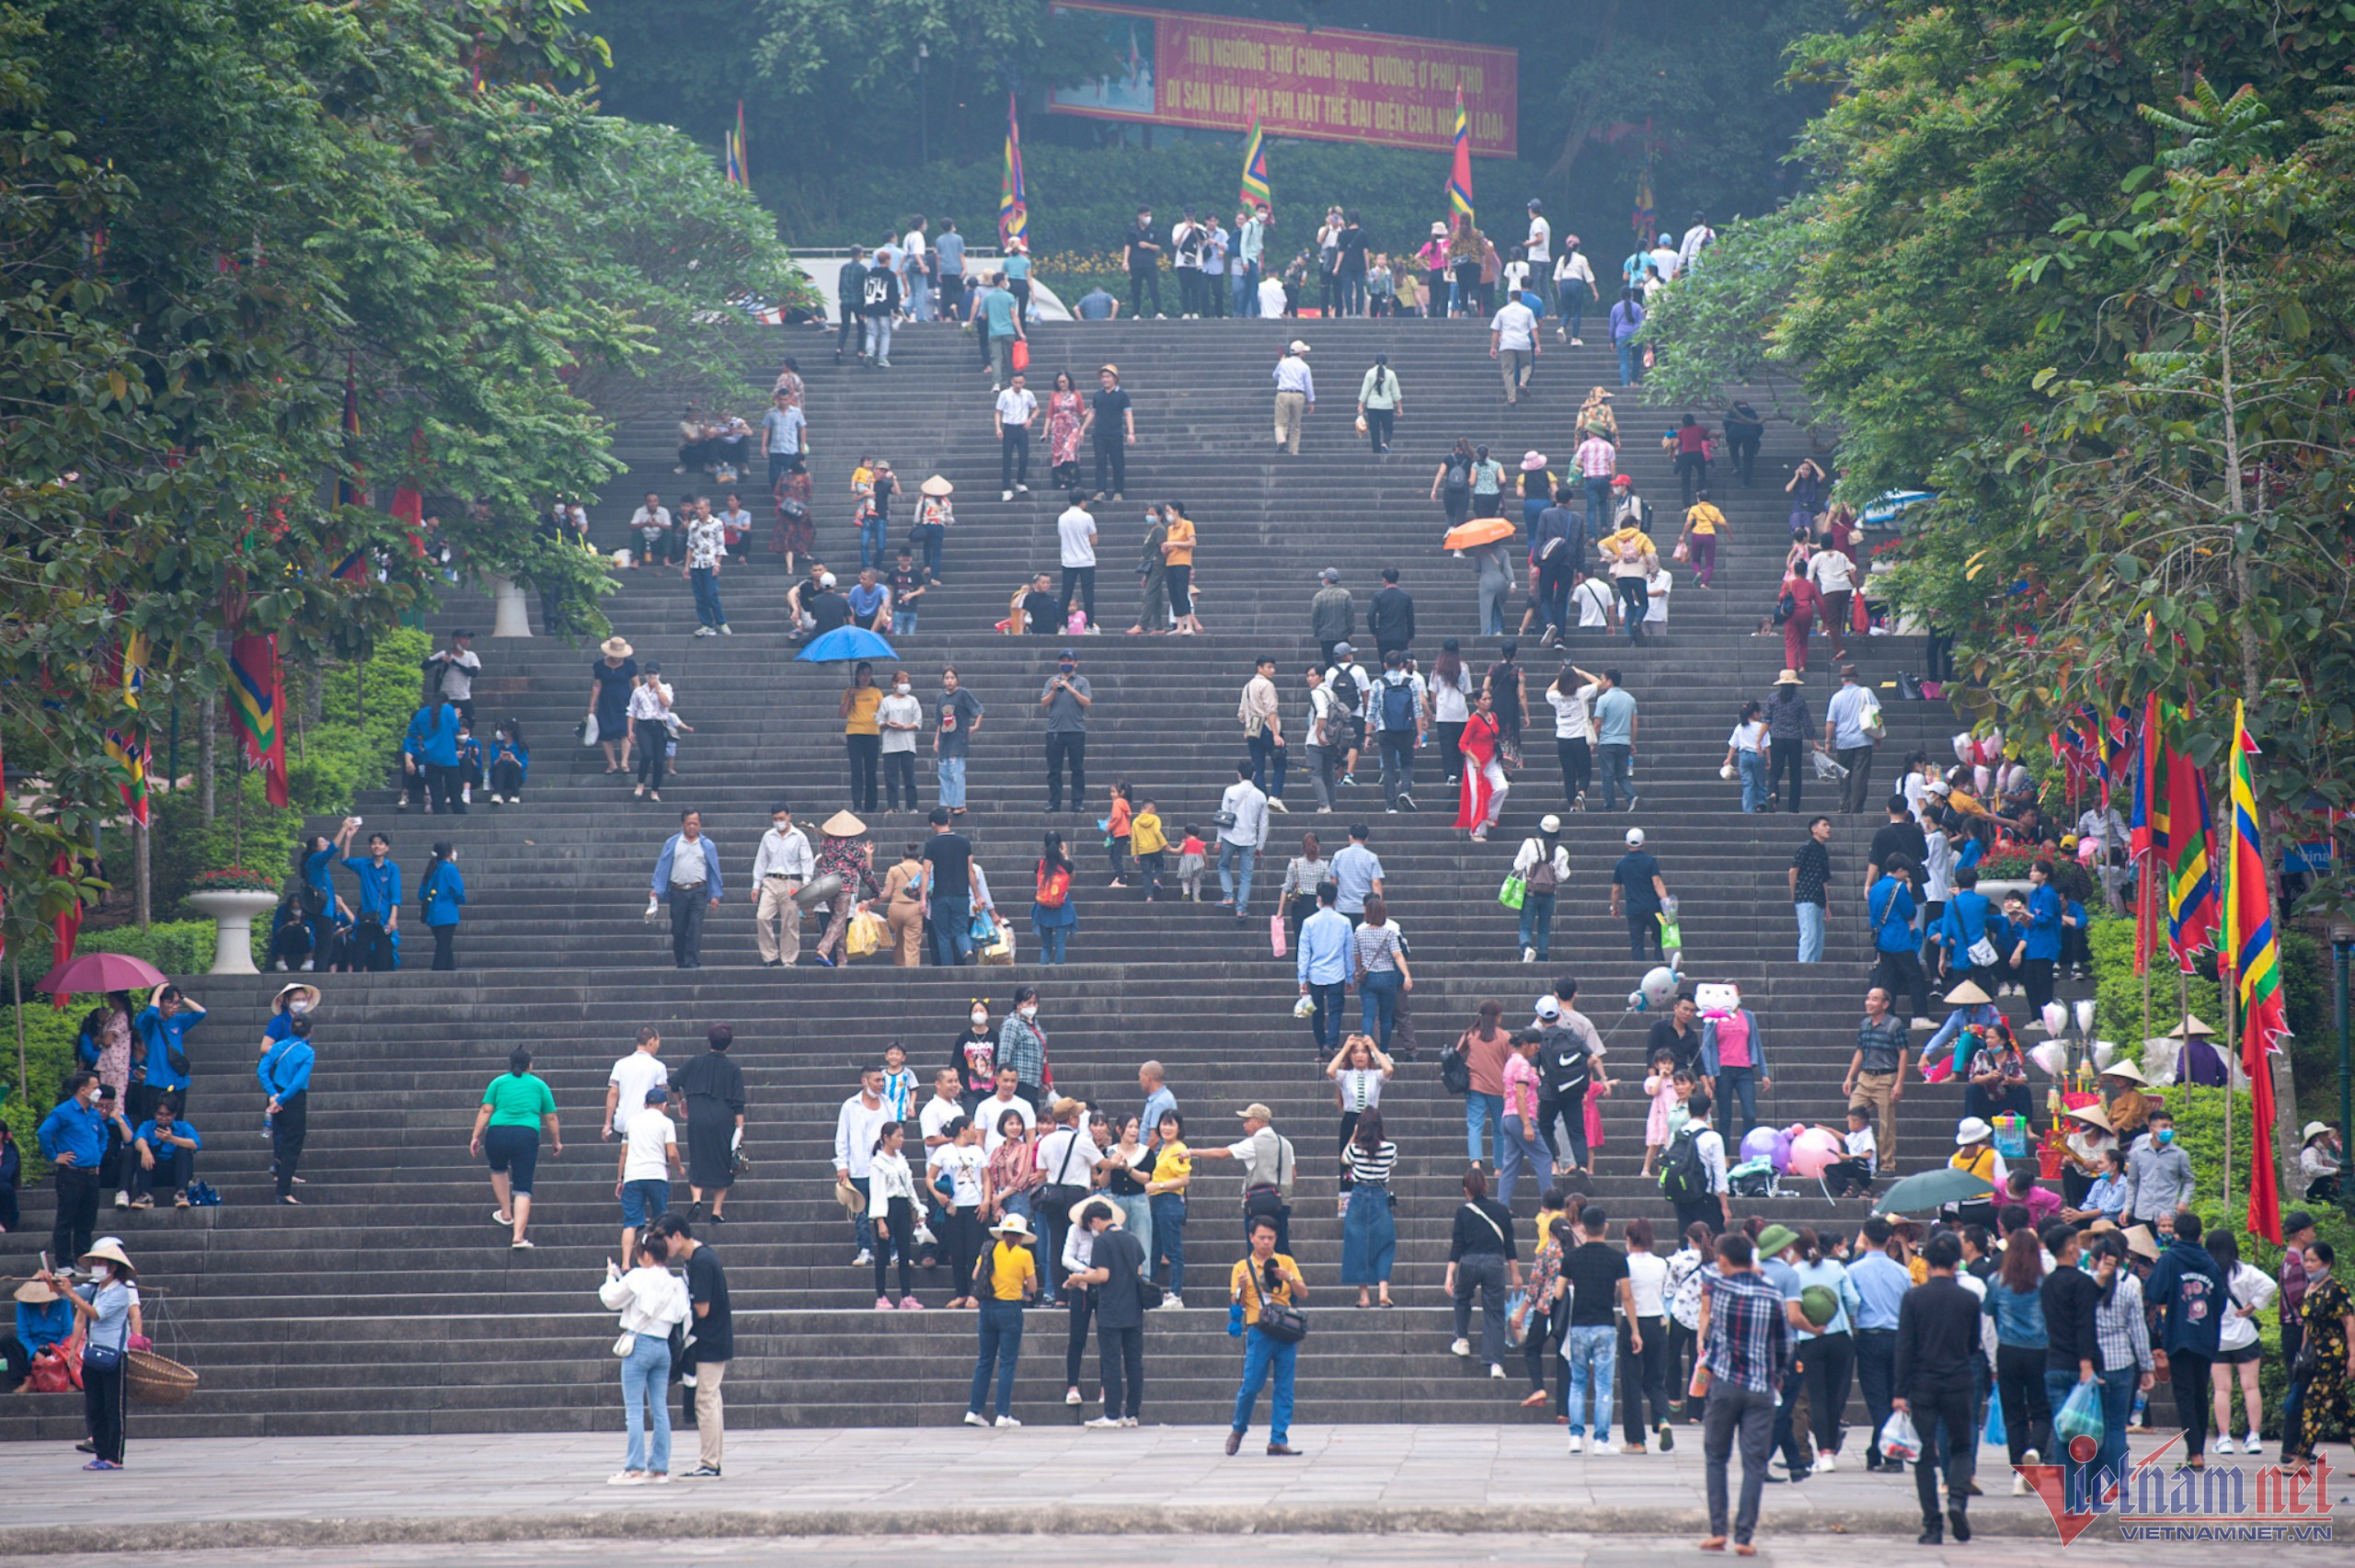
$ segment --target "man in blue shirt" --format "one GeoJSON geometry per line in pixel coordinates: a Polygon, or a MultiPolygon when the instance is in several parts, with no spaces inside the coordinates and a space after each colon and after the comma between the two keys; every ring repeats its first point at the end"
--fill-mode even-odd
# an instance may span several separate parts
{"type": "Polygon", "coordinates": [[[807,418],[789,391],[780,390],[775,394],[774,406],[764,415],[762,427],[764,446],[772,490],[803,447],[807,418]]]}
{"type": "Polygon", "coordinates": [[[1636,699],[1623,688],[1620,670],[1608,667],[1594,684],[1601,688],[1594,701],[1596,763],[1603,780],[1603,810],[1615,810],[1620,794],[1625,793],[1627,810],[1633,810],[1637,798],[1632,774],[1632,761],[1638,728],[1638,706],[1636,699]]]}
{"type": "Polygon", "coordinates": [[[139,1125],[132,1138],[132,1152],[137,1163],[132,1181],[133,1207],[153,1207],[153,1191],[159,1184],[174,1195],[176,1207],[190,1207],[187,1190],[192,1180],[194,1152],[201,1147],[201,1136],[193,1126],[178,1119],[177,1097],[167,1095],[159,1102],[152,1117],[139,1125]]]}
{"type": "Polygon", "coordinates": [[[106,1150],[106,1118],[95,1104],[99,1080],[94,1072],[79,1071],[69,1080],[68,1097],[52,1109],[38,1128],[37,1140],[41,1156],[54,1162],[55,1215],[51,1243],[51,1257],[59,1265],[82,1256],[91,1244],[98,1206],[99,1166],[106,1150]]]}
{"type": "Polygon", "coordinates": [[[1009,289],[992,288],[976,301],[976,309],[985,333],[994,392],[1003,390],[1011,379],[1013,343],[1027,338],[1017,298],[1009,289]]]}
{"type": "Polygon", "coordinates": [[[1297,971],[1300,994],[1311,999],[1313,1047],[1321,1059],[1331,1058],[1338,1050],[1342,1033],[1342,1010],[1350,974],[1353,937],[1350,921],[1337,910],[1338,886],[1328,879],[1317,885],[1318,909],[1301,923],[1297,971]]]}
{"type": "Polygon", "coordinates": [[[1338,889],[1335,906],[1353,929],[1362,923],[1366,897],[1384,894],[1384,872],[1381,861],[1368,846],[1371,828],[1359,822],[1349,829],[1350,843],[1333,856],[1331,875],[1338,889]]]}
{"type": "Polygon", "coordinates": [[[354,971],[387,972],[396,967],[389,933],[396,930],[402,897],[401,867],[389,860],[389,841],[381,832],[369,835],[369,859],[361,860],[349,853],[360,822],[357,818],[345,820],[337,841],[342,866],[355,876],[360,887],[360,904],[352,937],[354,971]]]}
{"type": "Polygon", "coordinates": [[[1869,795],[1875,743],[1874,730],[1879,724],[1879,707],[1872,692],[1862,685],[1857,667],[1848,663],[1841,668],[1843,684],[1827,704],[1823,743],[1847,773],[1843,782],[1843,814],[1860,814],[1869,795]]]}
{"type": "Polygon", "coordinates": [[[1901,1258],[1902,1245],[1887,1219],[1876,1215],[1865,1221],[1848,1273],[1860,1302],[1854,1320],[1856,1376],[1867,1410],[1870,1432],[1865,1466],[1869,1472],[1889,1467],[1902,1471],[1902,1464],[1881,1458],[1878,1437],[1890,1413],[1894,1391],[1896,1335],[1902,1300],[1913,1284],[1910,1271],[1901,1258]]]}
{"type": "Polygon", "coordinates": [[[138,1060],[134,1061],[123,1108],[126,1117],[135,1123],[151,1116],[158,1100],[167,1093],[178,1094],[184,1104],[190,1077],[172,1063],[175,1053],[186,1061],[185,1036],[204,1020],[207,1012],[172,985],[157,990],[153,1001],[133,1018],[133,1031],[144,1046],[138,1060]]]}
{"type": "MultiPolygon", "coordinates": [[[[438,701],[419,707],[409,727],[412,764],[423,773],[425,784],[425,814],[465,814],[466,809],[458,778],[460,715],[454,705],[438,701]]],[[[396,810],[406,810],[406,795],[396,810]]]]}
{"type": "Polygon", "coordinates": [[[933,246],[937,272],[936,282],[939,296],[940,318],[950,321],[963,320],[964,292],[964,237],[957,233],[954,220],[943,220],[941,232],[933,246]]]}
{"type": "Polygon", "coordinates": [[[2031,864],[2024,917],[2013,919],[2015,941],[2013,955],[2019,982],[2026,992],[2032,1016],[2040,1014],[2045,1004],[2053,999],[2055,965],[2061,955],[2063,905],[2057,889],[2050,886],[2053,869],[2051,860],[2039,859],[2031,864]]]}
{"type": "Polygon", "coordinates": [[[297,1017],[291,1022],[287,1037],[274,1044],[262,1059],[257,1074],[268,1097],[266,1116],[272,1142],[271,1172],[276,1180],[277,1197],[281,1204],[296,1205],[291,1187],[298,1182],[296,1172],[307,1135],[307,1092],[316,1054],[308,1040],[313,1028],[308,1017],[297,1017]]]}
{"type": "Polygon", "coordinates": [[[660,853],[650,883],[652,899],[669,908],[674,963],[681,969],[700,968],[700,936],[706,909],[718,903],[722,896],[721,874],[717,848],[702,835],[699,813],[690,809],[682,813],[680,832],[670,837],[660,853]]]}
{"type": "Polygon", "coordinates": [[[1911,999],[1913,1027],[1927,1030],[1935,1026],[1928,1017],[1928,983],[1918,952],[1920,938],[1913,926],[1917,906],[1912,888],[1914,867],[1901,857],[1893,860],[1868,893],[1868,910],[1875,934],[1877,957],[1870,982],[1887,989],[1892,998],[1902,992],[1911,999]]]}

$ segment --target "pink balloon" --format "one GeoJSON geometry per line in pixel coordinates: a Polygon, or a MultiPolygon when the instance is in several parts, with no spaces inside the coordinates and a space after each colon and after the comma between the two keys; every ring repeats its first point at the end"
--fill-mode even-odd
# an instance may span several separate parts
{"type": "Polygon", "coordinates": [[[1791,1173],[1806,1178],[1818,1178],[1831,1162],[1842,1157],[1843,1146],[1835,1136],[1822,1128],[1809,1128],[1791,1142],[1789,1156],[1789,1169],[1791,1173]]]}

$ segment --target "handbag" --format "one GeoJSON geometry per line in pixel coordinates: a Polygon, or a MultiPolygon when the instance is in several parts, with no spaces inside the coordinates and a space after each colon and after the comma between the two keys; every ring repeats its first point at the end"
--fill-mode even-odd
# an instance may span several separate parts
{"type": "Polygon", "coordinates": [[[95,1343],[86,1343],[83,1352],[81,1366],[82,1372],[109,1372],[121,1368],[125,1357],[125,1351],[121,1345],[107,1345],[95,1343]]]}
{"type": "Polygon", "coordinates": [[[1523,909],[1527,889],[1524,878],[1516,871],[1507,875],[1498,892],[1498,901],[1506,908],[1517,910],[1523,909]]]}
{"type": "Polygon", "coordinates": [[[1440,1074],[1443,1087],[1448,1093],[1462,1095],[1469,1093],[1470,1076],[1465,1039],[1459,1038],[1455,1045],[1442,1051],[1439,1060],[1440,1074]]]}
{"type": "Polygon", "coordinates": [[[594,713],[586,715],[579,727],[581,742],[584,746],[592,747],[598,745],[600,738],[600,730],[598,721],[594,713]]]}
{"type": "Polygon", "coordinates": [[[1993,943],[1983,935],[1969,946],[1968,955],[1975,967],[1993,967],[1998,963],[2000,956],[1993,943]]]}
{"type": "Polygon", "coordinates": [[[1307,1321],[1299,1309],[1287,1302],[1275,1299],[1268,1295],[1258,1271],[1254,1269],[1252,1276],[1260,1309],[1256,1326],[1269,1338],[1279,1344],[1296,1345],[1307,1338],[1309,1329],[1307,1321]]]}
{"type": "Polygon", "coordinates": [[[1027,372],[1030,358],[1027,339],[1017,336],[1009,350],[1009,362],[1012,371],[1017,373],[1027,372]]]}
{"type": "Polygon", "coordinates": [[[968,936],[970,941],[976,944],[986,944],[994,940],[997,935],[997,926],[986,911],[975,910],[969,921],[968,936]]]}
{"type": "Polygon", "coordinates": [[[637,1337],[635,1332],[626,1330],[621,1332],[612,1346],[613,1354],[618,1358],[626,1358],[633,1352],[637,1337]]]}

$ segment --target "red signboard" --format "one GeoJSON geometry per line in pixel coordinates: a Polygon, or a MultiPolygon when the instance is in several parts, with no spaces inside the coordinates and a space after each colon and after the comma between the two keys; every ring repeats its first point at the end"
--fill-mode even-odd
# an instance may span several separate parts
{"type": "Polygon", "coordinates": [[[1119,64],[1106,76],[1051,94],[1050,106],[1055,112],[1221,131],[1245,132],[1256,115],[1267,134],[1444,151],[1453,145],[1454,97],[1462,86],[1473,152],[1483,156],[1513,157],[1517,149],[1517,52],[1381,33],[1320,29],[1073,0],[1053,9],[1066,25],[1100,29],[1119,64]]]}

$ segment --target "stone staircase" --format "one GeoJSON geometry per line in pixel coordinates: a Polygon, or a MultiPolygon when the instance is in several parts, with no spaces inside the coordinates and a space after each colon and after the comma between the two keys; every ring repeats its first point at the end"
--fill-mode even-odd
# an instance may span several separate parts
{"type": "MultiPolygon", "coordinates": [[[[594,1429],[615,1425],[608,1317],[593,1292],[618,1239],[612,1147],[593,1140],[607,1069],[642,1023],[662,1029],[674,1066],[726,1021],[749,1081],[748,1172],[713,1242],[729,1265],[741,1342],[728,1386],[734,1425],[946,1424],[960,1415],[974,1335],[965,1314],[878,1314],[829,1182],[834,1112],[887,1038],[904,1039],[920,1077],[945,1061],[971,999],[1040,985],[1059,1088],[1112,1108],[1134,1108],[1136,1063],[1159,1059],[1199,1142],[1221,1139],[1245,1102],[1267,1101],[1303,1155],[1292,1245],[1313,1286],[1316,1334],[1302,1365],[1302,1423],[1545,1420],[1513,1408],[1522,1388],[1452,1357],[1441,1278],[1464,1160],[1461,1104],[1442,1090],[1432,1058],[1494,996],[1513,1024],[1557,972],[1578,975],[1619,1078],[1594,1192],[1616,1219],[1670,1211],[1641,1179],[1643,1017],[1620,1016],[1639,973],[1607,898],[1624,829],[1642,826],[1682,906],[1688,978],[1738,980],[1766,1027],[1775,1076],[1763,1120],[1834,1120],[1869,953],[1857,884],[1877,811],[1834,820],[1835,902],[1825,963],[1797,966],[1785,874],[1805,817],[1745,817],[1717,770],[1741,700],[1763,696],[1782,662],[1780,637],[1752,635],[1773,603],[1786,544],[1780,475],[1802,452],[1787,428],[1769,429],[1755,486],[1718,485],[1731,524],[1713,592],[1679,572],[1667,632],[1635,648],[1588,632],[1569,650],[1589,670],[1616,664],[1642,707],[1637,810],[1567,818],[1572,862],[1546,966],[1525,967],[1496,891],[1520,839],[1565,802],[1542,717],[1494,842],[1467,844],[1431,750],[1418,761],[1419,812],[1385,816],[1371,758],[1338,815],[1319,818],[1296,777],[1248,918],[1110,889],[1096,822],[1115,778],[1158,799],[1169,825],[1206,824],[1243,749],[1235,703],[1259,653],[1277,658],[1287,721],[1297,722],[1316,570],[1335,565],[1363,604],[1389,565],[1416,597],[1425,660],[1452,635],[1476,669],[1497,655],[1476,630],[1470,567],[1442,551],[1430,476],[1457,434],[1570,469],[1571,421],[1587,387],[1615,381],[1607,349],[1548,348],[1530,398],[1506,408],[1482,333],[1461,322],[1065,324],[1034,334],[1032,384],[1117,361],[1137,405],[1127,503],[1098,506],[1100,635],[1076,645],[1094,690],[1086,812],[1043,813],[1040,688],[1063,641],[994,634],[1017,581],[1058,561],[1041,446],[1029,496],[1000,503],[988,390],[970,338],[943,326],[903,333],[889,372],[834,367],[816,335],[779,338],[809,376],[821,556],[855,572],[846,475],[859,454],[888,455],[907,486],[937,471],[957,484],[958,521],[918,631],[897,641],[922,696],[949,661],[989,709],[972,750],[967,831],[1021,939],[1014,969],[760,968],[750,925],[749,868],[774,802],[814,825],[846,801],[837,668],[796,663],[783,630],[786,573],[762,550],[720,578],[733,636],[697,639],[689,589],[674,571],[625,571],[606,606],[617,630],[661,665],[694,730],[663,805],[638,802],[570,732],[588,703],[590,651],[540,639],[478,642],[477,719],[518,718],[534,748],[525,804],[427,820],[396,815],[387,790],[361,803],[417,881],[434,837],[455,842],[470,892],[455,974],[430,974],[419,942],[398,975],[325,976],[304,1207],[270,1204],[252,1063],[275,979],[190,983],[213,1016],[192,1037],[194,1120],[223,1207],[104,1215],[139,1261],[160,1346],[204,1374],[189,1404],[133,1416],[141,1435],[594,1429]],[[1351,820],[1371,822],[1396,916],[1417,955],[1410,1034],[1421,1048],[1384,1096],[1401,1154],[1396,1310],[1357,1312],[1338,1280],[1334,1097],[1292,1008],[1293,965],[1269,955],[1270,894],[1304,830],[1338,849],[1351,820]],[[532,1253],[510,1253],[465,1136],[483,1085],[520,1043],[558,1096],[569,1150],[542,1163],[532,1253]],[[702,971],[672,969],[666,927],[641,919],[655,853],[690,805],[719,847],[729,896],[706,927],[702,971]],[[1144,503],[1180,498],[1201,531],[1197,570],[1206,635],[1127,637],[1144,503]],[[1067,966],[1041,969],[1019,894],[1048,828],[1069,834],[1081,869],[1067,966]],[[1324,395],[1297,459],[1270,448],[1269,369],[1292,335],[1311,341],[1324,395]],[[1386,351],[1407,395],[1396,454],[1377,460],[1349,427],[1358,376],[1386,351]]],[[[1147,1413],[1166,1421],[1222,1421],[1235,1368],[1219,1287],[1240,1245],[1233,1167],[1205,1166],[1188,1230],[1191,1310],[1150,1322],[1147,1413]]],[[[665,428],[624,430],[632,473],[592,515],[595,541],[615,549],[639,494],[681,495],[665,428]]],[[[1657,442],[1677,412],[1622,397],[1623,463],[1671,520],[1676,486],[1657,442]]],[[[1056,1419],[1065,1318],[1032,1315],[1017,1401],[1026,1418],[1056,1419]]],[[[1916,1169],[1947,1143],[1959,1091],[1907,1097],[1901,1165],[1916,1169]]],[[[1913,746],[1943,747],[1950,715],[1888,694],[1884,778],[1913,746]]],[[[0,1437],[76,1434],[79,1403],[40,1399],[0,1409],[0,1437]]],[[[1855,641],[1868,681],[1920,666],[1917,639],[1855,641]]],[[[1760,1204],[1779,1219],[1853,1226],[1863,1209],[1802,1195],[1760,1204]]],[[[920,814],[873,813],[879,856],[926,833],[920,814]]],[[[43,1189],[7,1251],[29,1267],[49,1225],[43,1189]]],[[[1533,700],[1557,667],[1533,636],[1522,644],[1533,700]]],[[[1816,716],[1835,681],[1821,640],[1808,692],[1816,716]]],[[[442,624],[488,622],[479,601],[452,602],[442,624]]],[[[773,365],[749,369],[745,407],[757,407],[773,365]]],[[[928,1307],[950,1294],[939,1269],[918,1283],[928,1307]]]]}

